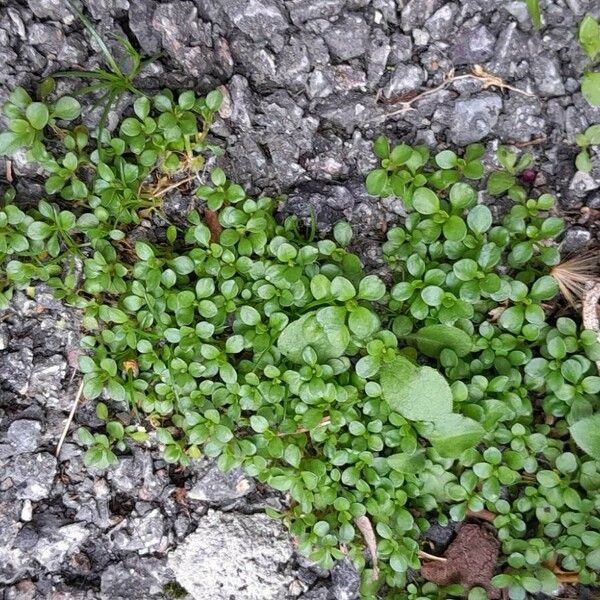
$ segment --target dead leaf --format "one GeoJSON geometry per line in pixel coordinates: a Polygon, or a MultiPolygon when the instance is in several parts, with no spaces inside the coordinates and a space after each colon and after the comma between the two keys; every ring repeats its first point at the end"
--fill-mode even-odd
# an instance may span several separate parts
{"type": "Polygon", "coordinates": [[[376,539],[372,525],[368,517],[364,515],[354,519],[355,523],[362,535],[370,555],[372,563],[372,577],[373,581],[377,581],[379,577],[379,571],[377,559],[377,548],[376,539]]]}
{"type": "Polygon", "coordinates": [[[217,212],[208,209],[204,209],[204,219],[206,224],[211,232],[211,236],[210,241],[216,243],[222,230],[223,229],[219,221],[217,212]]]}
{"type": "Polygon", "coordinates": [[[448,547],[444,555],[445,563],[438,560],[423,563],[421,569],[422,576],[427,580],[440,585],[448,585],[454,583],[462,584],[467,589],[478,586],[485,588],[489,599],[500,599],[500,591],[492,586],[490,582],[494,574],[500,546],[495,536],[486,526],[473,524],[465,524],[459,530],[455,539],[448,547]]]}

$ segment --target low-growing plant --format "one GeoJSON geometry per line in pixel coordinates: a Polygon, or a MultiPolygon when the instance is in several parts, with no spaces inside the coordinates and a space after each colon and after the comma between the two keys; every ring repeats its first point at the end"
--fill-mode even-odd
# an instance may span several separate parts
{"type": "Polygon", "coordinates": [[[527,197],[527,191],[521,184],[532,184],[535,180],[536,173],[530,168],[533,164],[533,156],[528,153],[519,154],[504,146],[500,146],[496,152],[496,157],[502,168],[494,171],[489,175],[486,188],[488,193],[493,196],[501,196],[506,195],[513,200],[519,202],[523,202],[527,197]]]}
{"type": "Polygon", "coordinates": [[[578,33],[578,40],[582,49],[589,59],[589,63],[584,72],[582,77],[581,90],[584,97],[592,106],[596,106],[600,105],[600,72],[592,70],[600,54],[600,27],[597,18],[589,14],[584,17],[580,23],[578,33]]]}
{"type": "Polygon", "coordinates": [[[600,145],[600,124],[589,126],[584,133],[576,135],[576,143],[581,149],[576,157],[575,163],[576,167],[579,171],[588,172],[592,171],[593,165],[589,154],[588,147],[596,145],[600,145]]]}
{"type": "MultiPolygon", "coordinates": [[[[377,139],[374,149],[382,164],[366,180],[372,195],[399,197],[409,213],[402,224],[389,230],[383,248],[392,282],[364,272],[360,259],[349,250],[353,232],[346,222],[335,225],[334,239],[304,240],[294,217],[278,222],[274,198],[251,198],[218,167],[203,176],[213,149],[206,136],[222,98],[218,91],[199,99],[191,90],[176,96],[166,90],[150,98],[139,96],[115,135],[101,134],[99,150],[87,151],[88,133],[80,125],[56,132],[49,119],[34,134],[2,148],[5,154],[22,147],[45,169],[47,198],[27,212],[16,206],[10,192],[0,214],[0,301],[6,307],[14,290],[44,281],[66,302],[81,309],[86,354],[80,360],[85,399],[101,399],[96,412],[104,427],[77,430],[89,468],[107,468],[132,442],[153,441],[161,446],[166,462],[185,464],[201,456],[212,457],[223,471],[242,466],[250,476],[288,495],[289,508],[269,514],[286,522],[301,551],[327,569],[347,555],[362,572],[362,598],[481,597],[481,589],[411,584],[407,574],[420,566],[421,536],[431,523],[465,519],[469,511],[491,510],[503,550],[496,585],[508,587],[511,599],[524,598],[524,590],[553,591],[557,584],[550,561],[589,584],[597,579],[600,521],[596,491],[600,489],[599,380],[593,363],[600,358],[597,335],[558,313],[558,281],[549,273],[561,260],[555,241],[565,227],[553,214],[554,199],[546,194],[531,200],[515,181],[505,188],[514,204],[497,220],[469,182],[482,178],[482,145],[469,146],[462,157],[447,149],[431,159],[426,149],[377,139]],[[168,223],[161,200],[177,187],[195,198],[185,226],[168,223]],[[376,558],[368,566],[359,522],[366,516],[377,536],[376,558]],[[154,219],[154,230],[143,227],[142,218],[154,219]],[[113,415],[129,410],[127,423],[113,415]]],[[[502,153],[506,176],[514,177],[529,163],[502,153]]]]}

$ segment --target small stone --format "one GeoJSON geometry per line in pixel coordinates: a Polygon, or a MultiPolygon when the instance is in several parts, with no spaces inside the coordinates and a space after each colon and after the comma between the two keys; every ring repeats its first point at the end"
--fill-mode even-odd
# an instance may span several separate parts
{"type": "Polygon", "coordinates": [[[575,226],[570,228],[566,231],[560,247],[561,251],[564,255],[574,254],[584,249],[590,243],[592,233],[587,229],[577,226],[575,226]]]}
{"type": "Polygon", "coordinates": [[[289,9],[290,17],[295,26],[299,26],[308,21],[316,19],[327,19],[338,15],[344,7],[345,0],[320,0],[316,2],[313,0],[302,0],[289,9]]]}
{"type": "Polygon", "coordinates": [[[359,598],[360,577],[356,570],[349,560],[346,559],[337,563],[331,571],[331,581],[332,583],[331,592],[335,600],[355,600],[359,598]]]}
{"type": "Polygon", "coordinates": [[[429,42],[429,34],[426,30],[417,28],[412,31],[413,40],[416,46],[422,47],[423,46],[427,46],[429,42]]]}
{"type": "Polygon", "coordinates": [[[535,81],[538,93],[544,96],[560,96],[565,94],[565,90],[563,82],[563,77],[560,70],[560,62],[555,58],[541,55],[532,60],[530,68],[535,81]]]}
{"type": "Polygon", "coordinates": [[[72,23],[75,18],[69,8],[67,3],[60,0],[26,0],[29,7],[36,17],[43,19],[52,19],[61,21],[67,24],[72,23]]]}
{"type": "Polygon", "coordinates": [[[56,472],[57,462],[55,458],[47,452],[35,454],[20,454],[13,458],[0,462],[0,482],[4,485],[7,481],[11,483],[7,493],[18,499],[37,501],[47,497],[50,492],[56,472]]]}
{"type": "Polygon", "coordinates": [[[219,0],[218,2],[234,25],[254,41],[263,41],[272,37],[276,34],[283,32],[288,26],[287,21],[275,2],[268,0],[219,0]]]}
{"type": "Polygon", "coordinates": [[[590,192],[599,188],[600,188],[600,182],[590,173],[582,171],[576,171],[569,186],[569,190],[573,192],[573,194],[579,198],[583,198],[590,192]]]}
{"type": "Polygon", "coordinates": [[[31,500],[27,499],[23,503],[20,516],[20,520],[24,522],[31,522],[33,515],[33,508],[31,500]]]}
{"type": "Polygon", "coordinates": [[[440,40],[445,38],[452,30],[455,24],[455,18],[459,10],[458,6],[454,3],[450,2],[445,4],[432,15],[425,23],[425,28],[434,40],[440,40]]]}
{"type": "Polygon", "coordinates": [[[414,29],[423,25],[426,21],[440,5],[440,0],[411,0],[401,9],[401,24],[402,28],[405,33],[411,33],[414,29]]]}
{"type": "Polygon", "coordinates": [[[487,61],[493,55],[496,39],[485,25],[481,25],[475,28],[459,32],[456,37],[457,41],[452,49],[452,58],[455,65],[467,65],[480,64],[487,61]]]}
{"type": "Polygon", "coordinates": [[[344,61],[361,56],[366,53],[368,44],[369,28],[364,19],[359,16],[351,16],[347,15],[335,22],[333,26],[324,33],[324,39],[330,51],[335,58],[341,61],[344,61]]]}
{"type": "Polygon", "coordinates": [[[197,530],[186,538],[185,542],[169,554],[168,565],[174,572],[176,581],[196,600],[223,600],[227,598],[237,598],[241,600],[280,600],[287,597],[289,587],[293,580],[285,567],[292,557],[293,549],[288,534],[280,523],[263,514],[244,515],[235,513],[224,513],[211,510],[200,520],[197,530]]]}
{"type": "Polygon", "coordinates": [[[41,430],[40,422],[26,419],[22,419],[12,422],[7,432],[7,441],[12,446],[13,454],[21,454],[34,451],[38,448],[40,442],[41,430]]]}
{"type": "Polygon", "coordinates": [[[498,120],[498,116],[502,108],[502,100],[499,95],[491,93],[485,93],[469,99],[459,100],[455,103],[451,124],[451,140],[457,145],[462,146],[482,140],[490,133],[498,120]]]}
{"type": "Polygon", "coordinates": [[[55,530],[51,530],[44,536],[40,536],[35,547],[32,551],[32,557],[44,567],[47,571],[54,572],[60,570],[64,561],[68,556],[77,552],[87,538],[92,533],[87,524],[81,523],[72,523],[55,530]]]}
{"type": "Polygon", "coordinates": [[[395,69],[388,84],[384,90],[384,96],[388,98],[416,90],[421,86],[425,78],[423,71],[420,67],[413,65],[398,64],[395,69]]]}
{"type": "Polygon", "coordinates": [[[217,505],[225,505],[245,496],[252,492],[254,488],[254,483],[247,477],[241,469],[237,469],[224,473],[214,464],[200,466],[201,477],[192,487],[188,492],[188,498],[205,502],[217,505]]]}

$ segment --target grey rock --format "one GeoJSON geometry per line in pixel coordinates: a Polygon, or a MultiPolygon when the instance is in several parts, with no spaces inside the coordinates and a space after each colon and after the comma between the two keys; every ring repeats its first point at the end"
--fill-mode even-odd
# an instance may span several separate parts
{"type": "Polygon", "coordinates": [[[205,502],[216,505],[226,505],[251,493],[255,487],[253,481],[247,477],[242,469],[235,469],[227,473],[223,473],[213,462],[203,461],[194,465],[193,469],[198,474],[198,479],[187,493],[188,498],[205,502]]]}
{"type": "Polygon", "coordinates": [[[309,98],[324,98],[333,93],[335,85],[335,75],[331,69],[322,69],[318,68],[313,71],[308,78],[307,91],[309,98]]]}
{"type": "Polygon", "coordinates": [[[28,30],[30,44],[42,47],[45,52],[56,54],[60,52],[63,46],[65,38],[64,34],[60,28],[47,24],[33,23],[28,30]]]}
{"type": "Polygon", "coordinates": [[[145,554],[164,551],[166,548],[166,540],[163,540],[164,532],[164,518],[159,509],[157,508],[142,516],[131,518],[129,521],[127,531],[123,529],[116,532],[114,536],[114,543],[117,548],[124,551],[139,551],[140,554],[145,554]]]}
{"type": "Polygon", "coordinates": [[[366,54],[368,43],[369,29],[364,19],[357,15],[346,15],[335,22],[333,26],[325,32],[324,37],[326,43],[330,51],[335,58],[341,61],[345,61],[366,54]]]}
{"type": "Polygon", "coordinates": [[[410,36],[397,33],[391,37],[392,45],[392,50],[391,63],[396,64],[402,62],[410,61],[412,54],[412,40],[410,36]]]}
{"type": "Polygon", "coordinates": [[[21,454],[35,451],[38,447],[40,442],[41,430],[40,422],[26,419],[20,419],[12,422],[7,432],[7,441],[12,447],[14,454],[21,454]]]}
{"type": "Polygon", "coordinates": [[[579,198],[585,197],[589,192],[600,188],[600,181],[594,178],[592,174],[581,171],[577,171],[570,182],[569,189],[573,194],[579,198]]]}
{"type": "Polygon", "coordinates": [[[210,32],[210,25],[203,25],[197,18],[197,8],[192,2],[183,1],[158,5],[152,17],[152,28],[160,34],[164,49],[174,61],[180,65],[186,74],[195,77],[203,76],[211,69],[206,59],[207,50],[212,43],[210,32]]]}
{"type": "Polygon", "coordinates": [[[0,461],[0,490],[6,490],[6,495],[13,498],[37,501],[44,499],[49,495],[56,472],[57,462],[53,456],[46,452],[35,454],[21,454],[9,460],[0,461]]]}
{"type": "Polygon", "coordinates": [[[351,132],[355,127],[367,124],[368,122],[376,120],[383,112],[382,107],[375,102],[375,97],[371,94],[364,94],[357,92],[350,92],[346,94],[331,96],[318,103],[317,111],[322,120],[341,130],[351,132]]]}
{"type": "Polygon", "coordinates": [[[152,26],[152,17],[156,9],[157,3],[153,0],[144,0],[144,2],[131,2],[129,10],[129,25],[138,42],[143,50],[150,55],[157,53],[161,47],[161,36],[152,26]]]}
{"type": "Polygon", "coordinates": [[[83,523],[72,523],[56,529],[50,529],[46,534],[39,537],[35,546],[31,551],[32,557],[48,571],[55,572],[60,570],[68,556],[77,552],[86,540],[92,533],[88,525],[83,523]]]}
{"type": "Polygon", "coordinates": [[[560,246],[561,252],[566,255],[572,254],[583,250],[590,243],[592,233],[587,229],[577,226],[573,226],[566,231],[560,246]]]}
{"type": "Polygon", "coordinates": [[[39,18],[44,19],[48,18],[58,20],[68,24],[73,22],[75,18],[68,6],[67,3],[60,0],[27,0],[27,3],[33,14],[39,18]]]}
{"type": "Polygon", "coordinates": [[[457,65],[465,65],[480,64],[487,61],[491,57],[494,52],[494,46],[497,39],[484,24],[477,27],[458,32],[456,38],[458,39],[452,49],[452,56],[453,62],[457,65]]]}
{"type": "Polygon", "coordinates": [[[558,59],[551,57],[542,55],[535,57],[531,64],[531,71],[539,94],[546,96],[560,96],[565,94],[565,90],[561,73],[558,59]]]}
{"type": "Polygon", "coordinates": [[[280,600],[286,597],[292,578],[286,567],[294,552],[290,539],[280,523],[263,514],[243,515],[232,513],[221,513],[211,510],[201,519],[196,532],[192,534],[168,556],[168,565],[173,571],[176,579],[195,600],[222,600],[227,597],[239,600],[280,600]]]}
{"type": "Polygon", "coordinates": [[[376,29],[373,33],[370,43],[367,58],[367,78],[369,86],[376,86],[384,73],[391,50],[389,38],[380,30],[376,29]]]}
{"type": "Polygon", "coordinates": [[[401,24],[402,28],[405,33],[412,33],[413,30],[418,27],[423,26],[427,19],[437,10],[441,3],[440,0],[411,0],[401,9],[401,24]]]}
{"type": "Polygon", "coordinates": [[[401,95],[407,92],[417,90],[422,84],[425,78],[423,69],[415,65],[409,64],[410,65],[398,64],[395,69],[388,84],[384,89],[384,96],[388,98],[398,95],[401,95]]]}
{"type": "Polygon", "coordinates": [[[321,19],[330,18],[338,15],[344,7],[346,0],[321,0],[317,3],[312,0],[302,0],[292,6],[289,10],[290,17],[294,25],[300,26],[304,23],[316,19],[321,19]]]}
{"type": "Polygon", "coordinates": [[[274,35],[283,32],[288,26],[288,22],[276,3],[269,0],[219,0],[220,5],[231,21],[238,29],[250,37],[253,41],[262,41],[270,38],[274,35]]]}
{"type": "Polygon", "coordinates": [[[522,2],[519,0],[513,0],[503,4],[503,8],[508,11],[511,15],[515,17],[520,24],[524,25],[528,25],[530,21],[529,13],[528,12],[526,3],[522,2]]]}
{"type": "Polygon", "coordinates": [[[66,376],[68,365],[63,355],[59,354],[55,354],[46,358],[37,358],[32,370],[29,385],[29,394],[41,403],[51,407],[67,409],[70,406],[72,399],[62,391],[62,381],[66,376]]]}
{"type": "Polygon", "coordinates": [[[502,100],[499,95],[491,93],[485,93],[469,99],[458,100],[455,104],[451,122],[450,136],[454,144],[462,146],[482,140],[491,132],[495,125],[502,107],[502,100]]]}
{"type": "Polygon", "coordinates": [[[424,26],[434,40],[440,40],[448,36],[455,25],[455,19],[458,12],[459,8],[454,2],[446,3],[440,8],[426,21],[424,26]]]}
{"type": "Polygon", "coordinates": [[[335,600],[355,600],[359,598],[360,577],[354,567],[349,560],[346,559],[337,563],[331,571],[331,579],[332,585],[331,592],[335,600]]]}
{"type": "Polygon", "coordinates": [[[424,29],[416,28],[412,30],[412,36],[415,46],[419,47],[428,46],[430,37],[428,32],[424,29]]]}
{"type": "Polygon", "coordinates": [[[164,585],[173,579],[165,566],[166,561],[155,558],[141,558],[134,555],[122,562],[118,562],[110,565],[101,573],[101,586],[102,598],[108,600],[147,600],[154,597],[165,598],[162,593],[164,585]]]}

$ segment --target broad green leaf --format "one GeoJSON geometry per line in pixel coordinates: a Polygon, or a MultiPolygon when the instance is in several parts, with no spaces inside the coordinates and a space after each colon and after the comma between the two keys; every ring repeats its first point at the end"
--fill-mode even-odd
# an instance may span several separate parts
{"type": "Polygon", "coordinates": [[[595,106],[600,106],[600,71],[598,72],[588,72],[583,75],[581,89],[583,95],[590,105],[595,106]]]}
{"type": "Polygon", "coordinates": [[[441,324],[436,324],[421,328],[416,332],[408,336],[408,339],[414,341],[417,345],[418,349],[424,354],[431,357],[437,358],[442,350],[447,348],[453,350],[457,356],[462,357],[470,353],[472,346],[472,339],[467,333],[453,326],[441,324]]]}
{"type": "Polygon", "coordinates": [[[595,459],[600,461],[600,413],[597,413],[574,423],[570,428],[570,432],[574,440],[580,448],[595,459]]]}
{"type": "Polygon", "coordinates": [[[580,45],[592,62],[600,52],[600,27],[597,19],[591,15],[586,15],[581,21],[578,32],[578,40],[580,45]]]}
{"type": "Polygon", "coordinates": [[[382,196],[386,187],[388,179],[388,174],[386,170],[382,169],[377,169],[370,172],[366,179],[366,187],[369,194],[373,196],[382,196]]]}
{"type": "Polygon", "coordinates": [[[496,196],[504,193],[517,183],[515,177],[506,171],[497,171],[490,174],[487,183],[487,192],[492,195],[496,196]]]}
{"type": "Polygon", "coordinates": [[[380,372],[380,381],[384,398],[392,409],[401,414],[408,419],[418,421],[436,421],[452,411],[452,394],[451,389],[444,377],[436,370],[427,366],[419,368],[403,357],[397,357],[391,361],[382,365],[380,372]]]}
{"type": "Polygon", "coordinates": [[[433,214],[439,211],[440,207],[439,200],[436,194],[426,187],[421,187],[416,190],[413,195],[412,201],[414,209],[421,214],[426,215],[433,214]]]}
{"type": "Polygon", "coordinates": [[[49,118],[49,112],[47,107],[43,103],[37,102],[33,102],[26,108],[26,115],[27,119],[33,128],[37,130],[42,130],[47,125],[49,118]]]}
{"type": "Polygon", "coordinates": [[[68,96],[63,96],[54,104],[53,111],[53,116],[59,119],[68,120],[76,119],[80,115],[81,109],[81,105],[75,98],[68,96]]]}
{"type": "Polygon", "coordinates": [[[448,414],[435,421],[435,427],[432,433],[426,435],[433,446],[443,457],[450,458],[456,458],[465,450],[472,448],[477,445],[485,434],[485,430],[477,421],[459,414],[448,414]]]}

